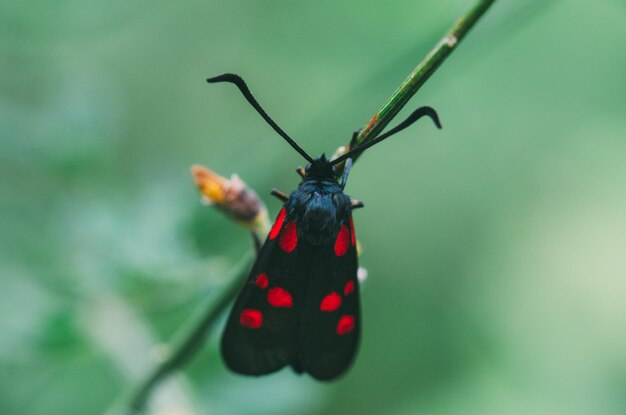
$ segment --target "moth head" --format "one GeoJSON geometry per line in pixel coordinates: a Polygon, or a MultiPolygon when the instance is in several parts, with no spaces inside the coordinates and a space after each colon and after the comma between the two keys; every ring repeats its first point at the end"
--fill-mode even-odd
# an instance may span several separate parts
{"type": "Polygon", "coordinates": [[[305,179],[335,179],[335,168],[326,157],[324,153],[321,156],[314,160],[306,166],[305,171],[305,179]]]}

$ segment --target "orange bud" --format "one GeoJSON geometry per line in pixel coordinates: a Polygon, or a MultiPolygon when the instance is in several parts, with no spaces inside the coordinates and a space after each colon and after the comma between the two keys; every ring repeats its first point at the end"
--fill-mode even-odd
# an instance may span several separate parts
{"type": "Polygon", "coordinates": [[[194,165],[191,169],[192,175],[205,203],[213,205],[234,221],[250,229],[262,233],[266,233],[269,227],[269,223],[267,210],[264,204],[253,190],[248,187],[237,175],[233,174],[229,180],[217,174],[204,166],[194,165]]]}

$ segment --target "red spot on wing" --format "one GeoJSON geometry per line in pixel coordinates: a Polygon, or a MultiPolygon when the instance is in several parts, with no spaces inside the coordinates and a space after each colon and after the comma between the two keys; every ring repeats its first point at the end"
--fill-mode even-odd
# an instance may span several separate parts
{"type": "Polygon", "coordinates": [[[354,330],[355,324],[355,320],[353,316],[349,315],[342,315],[337,324],[336,331],[337,335],[344,335],[349,333],[354,330]]]}
{"type": "Polygon", "coordinates": [[[259,310],[251,309],[245,309],[241,312],[240,319],[240,324],[246,327],[254,329],[261,327],[263,320],[262,314],[259,310]]]}
{"type": "Polygon", "coordinates": [[[349,241],[349,232],[348,228],[344,225],[342,225],[337,236],[334,247],[335,254],[338,256],[343,256],[347,252],[349,241]]]}
{"type": "Polygon", "coordinates": [[[346,296],[353,292],[355,288],[354,282],[351,280],[347,282],[344,287],[344,295],[346,295],[346,296]]]}
{"type": "Polygon", "coordinates": [[[352,246],[355,246],[356,242],[354,227],[353,220],[351,216],[349,221],[350,225],[351,243],[352,246]]]}
{"type": "Polygon", "coordinates": [[[281,308],[291,308],[293,305],[293,300],[291,294],[286,290],[282,288],[278,287],[274,287],[268,291],[267,299],[270,305],[274,307],[281,308]]]}
{"type": "Polygon", "coordinates": [[[286,214],[286,209],[283,207],[280,211],[278,216],[275,222],[274,223],[269,235],[269,238],[272,239],[276,238],[281,228],[285,218],[286,214]]]}
{"type": "Polygon", "coordinates": [[[279,241],[279,245],[285,252],[289,253],[293,251],[296,247],[298,242],[297,229],[295,221],[290,221],[285,224],[284,228],[280,235],[279,241]]]}
{"type": "Polygon", "coordinates": [[[268,288],[267,287],[269,282],[268,279],[267,275],[264,273],[262,273],[258,275],[255,281],[255,285],[256,285],[262,289],[268,288]]]}
{"type": "Polygon", "coordinates": [[[332,292],[324,297],[320,305],[320,311],[330,312],[334,311],[340,307],[342,300],[340,295],[336,292],[332,292]]]}

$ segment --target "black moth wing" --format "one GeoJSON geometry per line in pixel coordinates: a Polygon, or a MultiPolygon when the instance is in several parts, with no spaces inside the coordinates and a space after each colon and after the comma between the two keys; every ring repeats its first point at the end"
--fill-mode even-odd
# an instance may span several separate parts
{"type": "Polygon", "coordinates": [[[307,271],[306,295],[301,309],[300,330],[297,347],[299,360],[297,368],[308,373],[318,380],[331,380],[345,372],[353,362],[360,341],[361,319],[357,271],[358,267],[355,235],[351,216],[340,218],[341,227],[332,245],[307,246],[307,256],[312,259],[307,271]]]}
{"type": "Polygon", "coordinates": [[[229,316],[221,343],[222,354],[227,365],[233,371],[248,375],[262,375],[276,371],[287,365],[292,365],[297,372],[306,372],[318,380],[331,380],[345,372],[353,361],[358,347],[361,323],[357,269],[356,241],[351,216],[337,219],[340,225],[337,234],[327,244],[312,244],[304,238],[298,239],[298,223],[288,215],[283,207],[229,316]]]}
{"type": "Polygon", "coordinates": [[[235,372],[248,375],[262,375],[276,371],[297,360],[297,342],[299,321],[306,282],[304,268],[306,263],[303,250],[296,249],[297,237],[295,222],[286,216],[286,211],[284,207],[280,212],[271,232],[261,250],[249,276],[232,309],[222,338],[221,347],[223,357],[228,367],[235,372]]]}

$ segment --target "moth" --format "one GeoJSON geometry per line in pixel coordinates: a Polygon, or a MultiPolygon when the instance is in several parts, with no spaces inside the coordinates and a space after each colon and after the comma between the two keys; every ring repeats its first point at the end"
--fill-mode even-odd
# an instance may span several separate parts
{"type": "Polygon", "coordinates": [[[353,200],[344,192],[354,156],[409,126],[423,116],[429,116],[437,127],[442,128],[436,111],[430,107],[420,107],[396,127],[363,145],[355,146],[358,131],[353,134],[349,151],[331,161],[323,155],[315,159],[310,156],[274,122],[256,100],[241,77],[228,73],[207,79],[209,83],[229,82],[236,85],[246,99],[268,124],[309,162],[300,173],[302,180],[297,189],[288,196],[278,191],[271,192],[284,203],[260,251],[247,280],[236,300],[228,318],[221,342],[221,353],[226,364],[232,371],[246,375],[262,375],[274,372],[289,365],[298,373],[307,373],[314,378],[325,381],[337,378],[351,366],[358,348],[362,323],[360,310],[357,250],[352,210],[364,206],[361,202],[353,200]],[[342,178],[338,180],[338,165],[344,161],[342,178]]]}

